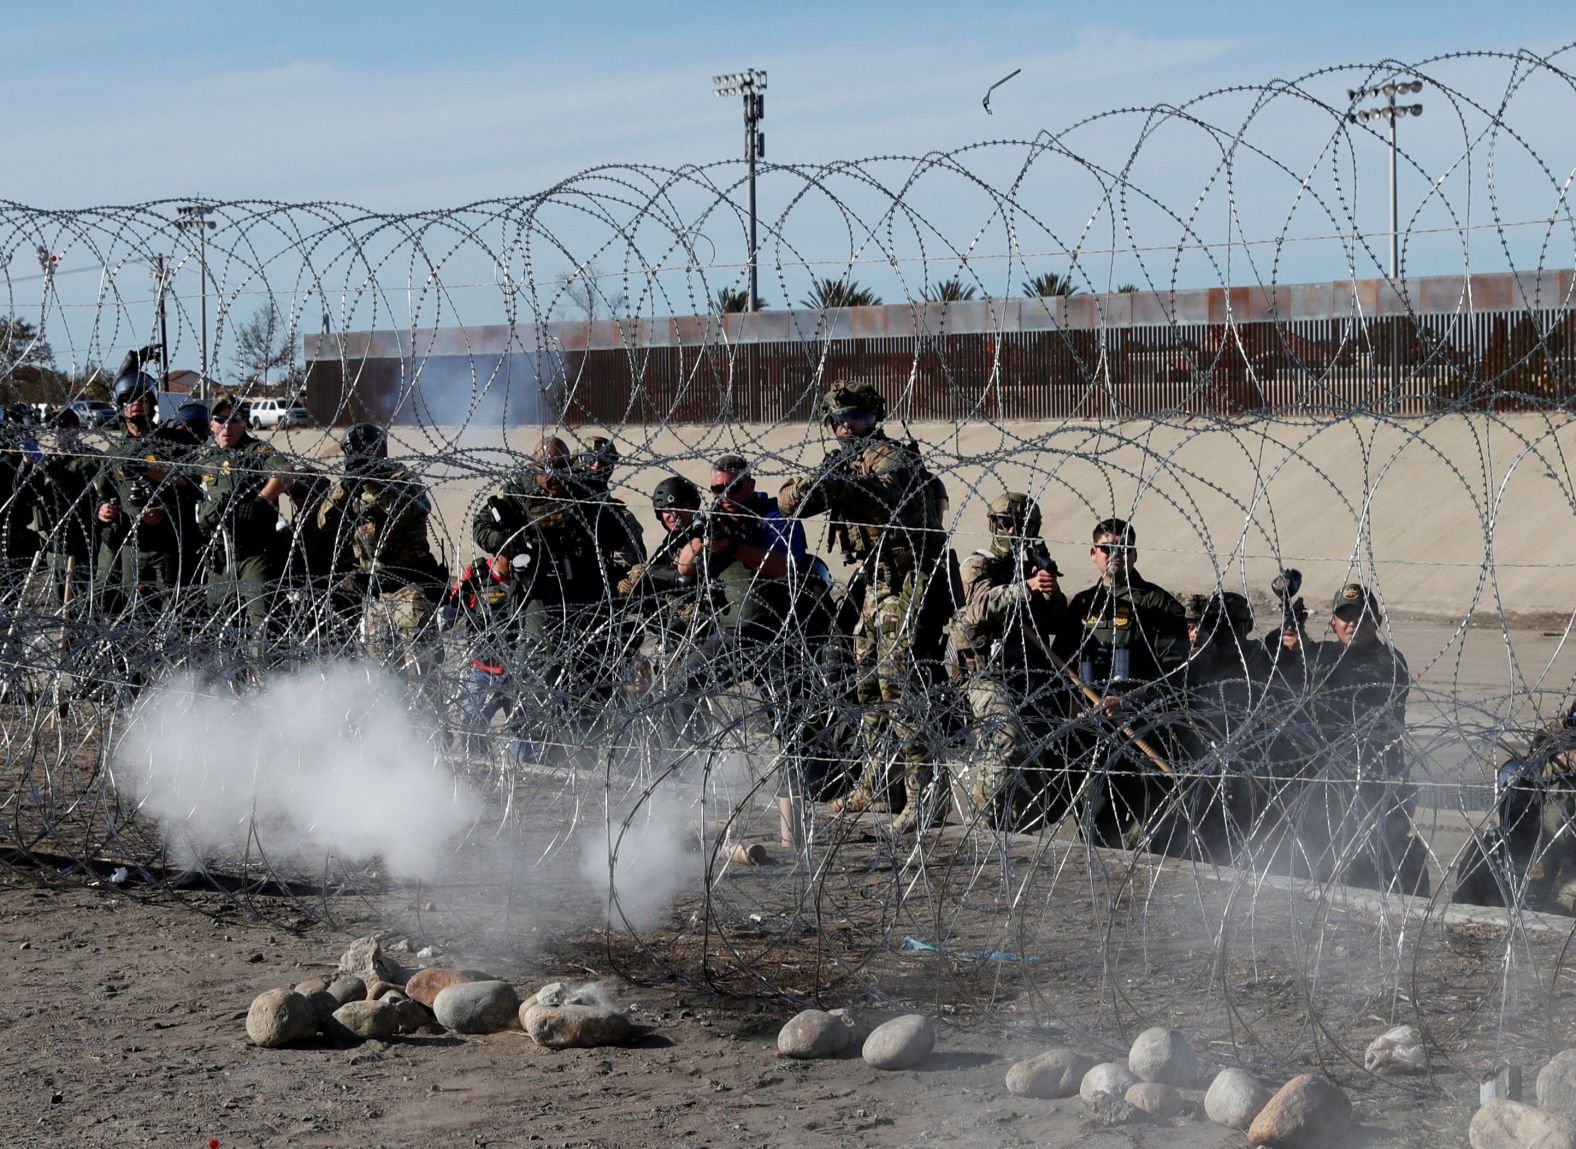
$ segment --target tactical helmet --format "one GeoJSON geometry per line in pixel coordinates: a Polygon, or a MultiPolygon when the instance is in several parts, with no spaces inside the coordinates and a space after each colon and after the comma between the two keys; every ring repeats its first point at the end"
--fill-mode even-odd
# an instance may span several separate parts
{"type": "Polygon", "coordinates": [[[857,411],[869,412],[878,423],[886,416],[886,401],[871,383],[839,378],[828,389],[822,403],[823,418],[829,420],[835,417],[857,411]]]}
{"type": "Polygon", "coordinates": [[[1210,600],[1210,596],[1198,593],[1194,593],[1186,596],[1183,602],[1185,621],[1196,624],[1201,620],[1205,609],[1210,600]]]}
{"type": "Polygon", "coordinates": [[[80,429],[82,425],[81,417],[75,409],[68,406],[55,411],[49,422],[53,428],[61,430],[71,430],[80,429]]]}
{"type": "Polygon", "coordinates": [[[345,433],[342,440],[343,452],[347,458],[365,460],[386,459],[388,454],[387,436],[385,431],[374,423],[362,422],[352,425],[345,433]]]}
{"type": "Polygon", "coordinates": [[[1035,500],[1021,492],[1007,492],[991,500],[988,510],[988,520],[992,534],[1009,533],[1021,538],[1036,538],[1040,536],[1042,524],[1041,512],[1035,500]]]}
{"type": "Polygon", "coordinates": [[[675,508],[693,510],[699,510],[701,503],[701,496],[698,486],[686,478],[674,476],[663,480],[653,489],[652,498],[653,508],[659,518],[664,511],[675,508]]]}
{"type": "Polygon", "coordinates": [[[134,367],[121,373],[115,381],[112,390],[114,403],[117,408],[121,408],[139,399],[156,399],[158,389],[156,381],[149,375],[134,367]]]}

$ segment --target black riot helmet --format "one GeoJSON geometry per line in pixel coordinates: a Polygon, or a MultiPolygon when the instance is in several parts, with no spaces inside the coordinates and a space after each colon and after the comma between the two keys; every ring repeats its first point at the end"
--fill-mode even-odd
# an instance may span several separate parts
{"type": "Polygon", "coordinates": [[[119,375],[113,385],[113,402],[118,409],[139,399],[156,401],[157,391],[157,384],[151,376],[136,367],[119,375]]]}
{"type": "Polygon", "coordinates": [[[200,401],[189,400],[180,405],[175,412],[174,421],[182,425],[200,442],[206,442],[210,436],[210,414],[208,406],[200,401]]]}
{"type": "Polygon", "coordinates": [[[388,457],[387,433],[375,423],[361,422],[353,425],[345,432],[342,443],[344,455],[348,466],[365,465],[388,457]]]}
{"type": "Polygon", "coordinates": [[[653,491],[652,498],[653,508],[660,522],[662,512],[673,509],[699,510],[702,502],[699,488],[690,480],[676,476],[662,480],[653,491]]]}
{"type": "Polygon", "coordinates": [[[128,352],[122,361],[112,386],[113,401],[118,410],[138,399],[145,399],[156,403],[158,387],[156,379],[142,370],[143,364],[154,360],[159,352],[158,346],[149,346],[128,352]]]}

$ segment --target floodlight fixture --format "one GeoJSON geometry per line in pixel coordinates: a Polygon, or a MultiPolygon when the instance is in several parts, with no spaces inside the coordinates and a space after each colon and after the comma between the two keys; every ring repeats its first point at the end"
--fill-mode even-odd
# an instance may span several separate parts
{"type": "Polygon", "coordinates": [[[1419,117],[1424,112],[1422,103],[1402,104],[1397,102],[1397,96],[1422,92],[1422,80],[1391,80],[1379,85],[1347,90],[1348,99],[1354,104],[1362,100],[1383,99],[1384,103],[1377,107],[1348,111],[1347,121],[1365,125],[1383,118],[1389,124],[1390,228],[1389,272],[1393,281],[1399,277],[1399,250],[1397,184],[1397,155],[1396,122],[1406,116],[1419,117]]]}

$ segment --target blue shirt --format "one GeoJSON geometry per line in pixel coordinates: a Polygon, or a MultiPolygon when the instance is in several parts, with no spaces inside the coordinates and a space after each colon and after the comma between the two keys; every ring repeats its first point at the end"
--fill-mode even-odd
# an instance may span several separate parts
{"type": "Polygon", "coordinates": [[[779,509],[775,498],[760,492],[755,492],[747,505],[761,520],[760,533],[758,544],[769,553],[785,553],[792,568],[801,568],[806,559],[807,547],[803,526],[799,520],[790,518],[779,509]]]}

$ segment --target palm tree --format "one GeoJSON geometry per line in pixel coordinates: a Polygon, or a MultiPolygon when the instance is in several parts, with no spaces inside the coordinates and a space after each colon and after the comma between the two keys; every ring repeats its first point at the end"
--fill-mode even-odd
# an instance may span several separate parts
{"type": "Polygon", "coordinates": [[[977,292],[973,285],[965,285],[958,277],[934,284],[926,293],[924,297],[929,302],[958,302],[972,300],[977,292]]]}
{"type": "Polygon", "coordinates": [[[829,277],[821,280],[812,279],[812,291],[800,302],[804,307],[817,310],[878,305],[882,301],[872,291],[849,279],[834,279],[829,277]]]}
{"type": "Polygon", "coordinates": [[[1069,276],[1065,276],[1055,272],[1047,272],[1036,276],[1022,284],[1023,294],[1027,297],[1071,296],[1079,291],[1069,276]]]}
{"type": "MultiPolygon", "coordinates": [[[[719,314],[741,313],[747,310],[748,298],[748,291],[744,288],[733,288],[723,287],[718,290],[713,303],[715,312],[719,314]]],[[[763,301],[757,300],[757,310],[763,309],[767,306],[763,301]]]]}
{"type": "Polygon", "coordinates": [[[1117,293],[1137,293],[1139,289],[1136,284],[1126,283],[1117,287],[1117,293]]]}

